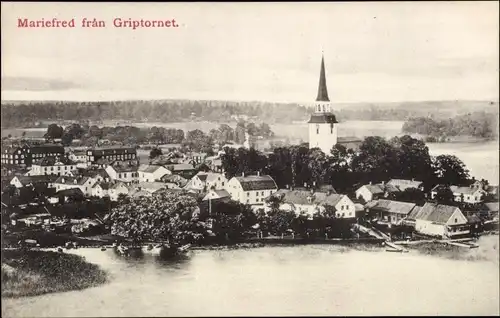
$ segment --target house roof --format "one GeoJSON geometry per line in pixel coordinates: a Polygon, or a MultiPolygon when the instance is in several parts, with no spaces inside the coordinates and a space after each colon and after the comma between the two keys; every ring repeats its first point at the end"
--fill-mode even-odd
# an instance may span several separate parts
{"type": "Polygon", "coordinates": [[[466,217],[468,221],[468,223],[481,223],[481,219],[476,215],[471,215],[466,217]]]}
{"type": "Polygon", "coordinates": [[[28,147],[29,148],[31,153],[63,153],[65,152],[64,147],[60,144],[43,144],[41,145],[35,145],[28,147]]]}
{"type": "Polygon", "coordinates": [[[231,197],[230,196],[230,194],[225,190],[212,190],[207,193],[207,194],[203,199],[203,200],[207,200],[208,199],[208,195],[213,192],[214,193],[215,193],[218,199],[227,198],[231,197]]]}
{"type": "Polygon", "coordinates": [[[35,183],[54,182],[57,178],[57,176],[51,175],[43,175],[29,176],[19,175],[21,176],[16,176],[21,183],[21,184],[25,185],[31,183],[35,183]]]}
{"type": "Polygon", "coordinates": [[[53,183],[64,184],[70,184],[83,185],[91,178],[87,177],[83,177],[81,176],[75,177],[65,176],[61,176],[57,178],[57,180],[53,183]]]}
{"type": "Polygon", "coordinates": [[[381,194],[385,192],[385,191],[390,192],[398,192],[400,191],[397,187],[393,185],[387,184],[377,183],[379,184],[365,184],[364,186],[373,194],[381,194]]]}
{"type": "Polygon", "coordinates": [[[75,165],[76,163],[69,159],[65,157],[58,158],[54,157],[45,157],[41,159],[36,161],[34,164],[35,165],[46,166],[53,166],[57,164],[58,163],[60,163],[64,165],[75,165]]]}
{"type": "Polygon", "coordinates": [[[391,213],[405,214],[409,214],[413,210],[416,205],[415,203],[412,203],[381,199],[380,200],[376,200],[369,203],[365,206],[371,209],[379,210],[391,213]]]}
{"type": "Polygon", "coordinates": [[[460,209],[454,206],[443,205],[439,204],[431,203],[427,202],[421,209],[417,209],[408,216],[409,219],[421,220],[430,221],[435,223],[444,224],[449,220],[455,211],[460,211],[460,209]]]}
{"type": "Polygon", "coordinates": [[[261,176],[246,176],[234,177],[241,185],[244,191],[262,190],[273,189],[277,189],[277,185],[272,177],[268,175],[263,175],[261,176]]]}
{"type": "Polygon", "coordinates": [[[100,183],[96,183],[93,187],[95,188],[95,187],[99,186],[104,190],[108,190],[111,186],[111,184],[106,182],[98,182],[100,183]]]}
{"type": "Polygon", "coordinates": [[[164,182],[141,182],[137,184],[136,188],[144,189],[145,190],[150,192],[159,190],[166,187],[164,182]]]}
{"type": "Polygon", "coordinates": [[[408,188],[417,188],[421,186],[423,182],[421,181],[410,180],[402,179],[391,179],[387,184],[387,185],[391,185],[396,187],[403,191],[408,188]]]}
{"type": "Polygon", "coordinates": [[[84,194],[81,190],[80,188],[69,188],[71,189],[66,189],[56,192],[56,195],[73,196],[84,196],[84,194]]]}
{"type": "Polygon", "coordinates": [[[117,182],[110,187],[112,189],[116,189],[120,187],[124,187],[128,189],[126,190],[129,190],[127,186],[123,183],[121,182],[117,182]]]}
{"type": "Polygon", "coordinates": [[[312,193],[311,191],[303,190],[296,190],[280,189],[272,196],[283,196],[283,202],[288,203],[306,205],[316,204],[319,205],[327,205],[334,206],[346,195],[330,193],[330,194],[322,192],[316,192],[312,193]]]}
{"type": "Polygon", "coordinates": [[[109,174],[107,173],[105,169],[88,169],[78,168],[77,170],[78,172],[77,173],[83,176],[91,177],[94,178],[98,176],[100,176],[104,178],[109,178],[109,174]]]}
{"type": "Polygon", "coordinates": [[[153,165],[141,164],[138,169],[138,171],[144,172],[147,173],[153,173],[163,167],[160,165],[153,165]]]}
{"type": "Polygon", "coordinates": [[[489,211],[494,212],[498,212],[499,210],[499,202],[488,202],[484,203],[484,205],[489,211]]]}
{"type": "Polygon", "coordinates": [[[109,166],[112,168],[117,172],[121,173],[126,172],[136,172],[138,171],[138,167],[136,166],[109,166]]]}
{"type": "Polygon", "coordinates": [[[193,165],[186,163],[181,163],[179,164],[174,164],[168,165],[165,167],[169,170],[174,171],[182,171],[193,170],[195,169],[193,165]]]}
{"type": "Polygon", "coordinates": [[[219,179],[220,178],[224,178],[224,175],[219,173],[209,172],[200,172],[195,175],[203,182],[211,182],[219,179]]]}

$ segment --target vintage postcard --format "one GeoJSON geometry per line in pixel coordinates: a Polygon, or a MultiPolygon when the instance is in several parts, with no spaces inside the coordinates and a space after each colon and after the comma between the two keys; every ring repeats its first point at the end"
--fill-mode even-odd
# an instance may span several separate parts
{"type": "Polygon", "coordinates": [[[1,191],[2,315],[7,317],[216,316],[300,316],[499,315],[499,3],[492,1],[435,2],[215,3],[124,3],[1,2],[1,191]]]}

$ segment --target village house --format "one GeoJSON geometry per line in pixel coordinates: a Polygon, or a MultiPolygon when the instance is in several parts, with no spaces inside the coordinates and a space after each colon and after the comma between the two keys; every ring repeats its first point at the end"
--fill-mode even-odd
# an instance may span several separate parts
{"type": "Polygon", "coordinates": [[[111,162],[132,162],[137,160],[137,150],[132,147],[107,147],[105,148],[100,147],[87,150],[87,161],[88,165],[93,165],[101,159],[107,160],[111,162]]]}
{"type": "Polygon", "coordinates": [[[78,188],[82,191],[85,196],[92,196],[92,188],[97,181],[95,179],[88,177],[76,177],[60,176],[54,183],[57,192],[58,191],[67,189],[78,188]]]}
{"type": "Polygon", "coordinates": [[[162,166],[156,165],[151,165],[141,164],[138,169],[139,181],[142,182],[153,182],[159,180],[164,176],[166,175],[170,175],[171,173],[169,170],[162,166]]]}
{"type": "Polygon", "coordinates": [[[65,153],[64,147],[59,144],[45,144],[41,145],[26,145],[14,147],[8,147],[2,150],[1,161],[2,165],[9,166],[31,167],[32,163],[37,160],[41,159],[45,157],[63,157],[65,153]]]}
{"type": "Polygon", "coordinates": [[[185,163],[182,163],[178,164],[173,164],[165,165],[165,167],[169,172],[170,170],[170,174],[174,174],[179,175],[185,178],[189,178],[194,174],[195,170],[195,169],[192,164],[185,163]]]}
{"type": "Polygon", "coordinates": [[[394,186],[387,184],[383,182],[373,185],[371,181],[370,183],[362,186],[355,191],[356,199],[361,199],[367,202],[378,199],[383,197],[387,198],[390,193],[399,192],[400,190],[394,186]]]}
{"type": "Polygon", "coordinates": [[[54,186],[55,188],[54,183],[57,178],[57,176],[50,175],[30,176],[26,176],[20,175],[22,176],[14,176],[10,182],[11,185],[13,185],[17,188],[22,188],[31,185],[39,185],[44,186],[48,188],[53,188],[54,186]]]}
{"type": "Polygon", "coordinates": [[[381,199],[368,202],[365,206],[365,208],[368,214],[369,215],[378,219],[379,221],[391,224],[392,225],[399,225],[403,219],[405,219],[409,214],[416,206],[416,204],[412,203],[396,201],[390,200],[381,199]]]}
{"type": "Polygon", "coordinates": [[[101,198],[105,197],[109,197],[109,193],[110,183],[104,182],[97,182],[92,188],[92,196],[98,197],[101,198]]]}
{"type": "Polygon", "coordinates": [[[68,158],[77,163],[86,163],[87,161],[87,150],[73,150],[69,152],[68,158]]]}
{"type": "Polygon", "coordinates": [[[231,196],[232,200],[251,205],[264,205],[265,201],[265,198],[271,195],[277,191],[277,186],[273,178],[268,175],[260,175],[260,174],[248,176],[243,175],[241,176],[231,178],[227,183],[226,190],[231,196]]]}
{"type": "Polygon", "coordinates": [[[120,194],[127,195],[129,195],[128,194],[130,190],[123,182],[117,182],[111,186],[108,190],[108,193],[111,201],[117,201],[120,194]]]}
{"type": "MultiPolygon", "coordinates": [[[[454,197],[454,201],[472,204],[476,204],[481,202],[484,200],[484,196],[488,193],[482,189],[473,185],[469,186],[459,186],[453,185],[449,187],[454,197]]],[[[431,199],[435,199],[439,188],[443,187],[443,185],[436,185],[431,191],[431,199]]]]}
{"type": "Polygon", "coordinates": [[[206,158],[204,163],[208,166],[211,171],[217,173],[224,173],[222,165],[222,159],[219,157],[221,156],[212,156],[206,158]]]}
{"type": "Polygon", "coordinates": [[[199,191],[197,192],[205,192],[212,189],[217,190],[224,190],[228,182],[224,174],[209,172],[199,172],[189,180],[184,189],[199,191]]]}
{"type": "Polygon", "coordinates": [[[209,190],[202,200],[204,201],[209,200],[227,200],[231,198],[230,194],[225,190],[209,190]]]}
{"type": "Polygon", "coordinates": [[[425,235],[436,236],[447,238],[451,238],[460,235],[465,235],[470,233],[470,227],[467,219],[458,207],[426,202],[424,206],[419,209],[415,209],[409,214],[405,223],[415,226],[415,231],[425,235]]]}
{"type": "MultiPolygon", "coordinates": [[[[271,195],[279,200],[280,204],[279,208],[286,211],[294,211],[297,215],[305,213],[311,220],[314,214],[324,212],[328,206],[333,209],[330,211],[333,212],[336,218],[356,218],[356,210],[355,205],[346,195],[329,192],[317,192],[313,190],[281,189],[271,195]]],[[[268,211],[270,207],[268,203],[266,209],[268,211]]]]}
{"type": "Polygon", "coordinates": [[[128,183],[137,182],[138,182],[139,178],[138,167],[136,166],[107,166],[105,170],[108,174],[111,180],[114,181],[116,180],[128,183]]]}
{"type": "Polygon", "coordinates": [[[92,178],[96,180],[96,182],[108,182],[112,181],[105,169],[79,169],[81,168],[77,169],[77,175],[79,176],[83,176],[92,178]]]}
{"type": "Polygon", "coordinates": [[[413,179],[409,180],[403,179],[392,179],[386,184],[389,186],[395,187],[396,188],[400,190],[398,191],[404,191],[407,189],[417,189],[421,191],[425,190],[424,189],[422,181],[417,181],[413,179]]]}
{"type": "Polygon", "coordinates": [[[207,157],[207,153],[201,153],[193,152],[189,154],[186,159],[187,159],[187,163],[189,163],[195,166],[199,165],[205,162],[205,160],[207,157]]]}
{"type": "Polygon", "coordinates": [[[30,171],[28,171],[27,175],[55,175],[59,176],[64,175],[69,175],[72,171],[76,169],[76,163],[69,159],[65,157],[60,158],[56,157],[45,157],[40,159],[33,163],[30,171]]]}

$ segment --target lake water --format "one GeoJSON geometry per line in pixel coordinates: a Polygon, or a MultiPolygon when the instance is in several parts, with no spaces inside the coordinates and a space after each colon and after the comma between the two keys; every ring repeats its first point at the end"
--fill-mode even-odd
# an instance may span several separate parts
{"type": "Polygon", "coordinates": [[[17,299],[3,299],[2,304],[2,316],[168,316],[317,315],[499,315],[499,272],[498,261],[461,261],[421,255],[414,251],[404,254],[381,251],[365,252],[330,246],[269,247],[240,250],[206,251],[192,251],[187,260],[171,263],[161,262],[152,256],[137,260],[128,260],[117,256],[110,250],[103,252],[97,249],[80,249],[75,252],[100,265],[110,273],[110,282],[101,286],[84,290],[17,299]]]}

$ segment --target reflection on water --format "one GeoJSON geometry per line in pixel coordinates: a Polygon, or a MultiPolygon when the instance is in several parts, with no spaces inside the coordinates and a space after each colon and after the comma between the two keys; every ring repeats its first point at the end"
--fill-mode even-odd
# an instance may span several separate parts
{"type": "Polygon", "coordinates": [[[293,247],[269,247],[239,250],[191,251],[188,257],[172,260],[162,260],[147,254],[138,259],[126,259],[109,250],[103,252],[97,249],[80,249],[73,252],[85,256],[88,261],[97,263],[110,273],[110,282],[102,286],[84,290],[18,299],[7,299],[2,302],[2,313],[7,316],[166,316],[289,315],[436,315],[479,315],[498,314],[499,286],[498,263],[484,261],[480,262],[454,261],[412,253],[404,254],[377,252],[348,251],[342,253],[334,248],[322,246],[297,246],[293,247]]]}

